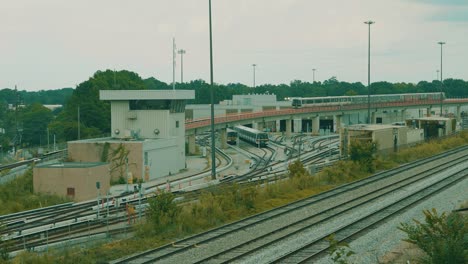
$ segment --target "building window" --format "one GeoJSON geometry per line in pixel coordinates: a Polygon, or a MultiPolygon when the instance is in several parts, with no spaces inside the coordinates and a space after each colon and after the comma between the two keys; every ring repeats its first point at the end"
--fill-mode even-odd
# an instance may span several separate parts
{"type": "Polygon", "coordinates": [[[75,188],[73,188],[69,187],[68,189],[67,187],[67,196],[71,196],[74,197],[75,195],[75,188]]]}
{"type": "Polygon", "coordinates": [[[176,128],[179,128],[179,121],[176,121],[176,128]]]}
{"type": "Polygon", "coordinates": [[[148,165],[148,152],[144,152],[144,165],[148,165]]]}

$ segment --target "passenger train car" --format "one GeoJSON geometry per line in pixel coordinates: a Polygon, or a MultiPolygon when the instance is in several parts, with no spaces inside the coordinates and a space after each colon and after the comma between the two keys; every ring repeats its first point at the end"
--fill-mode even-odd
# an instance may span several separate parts
{"type": "Polygon", "coordinates": [[[227,143],[232,145],[236,145],[237,143],[238,134],[237,131],[235,131],[231,129],[228,128],[227,131],[227,143]]]}
{"type": "Polygon", "coordinates": [[[266,147],[269,141],[268,134],[265,132],[260,131],[255,129],[244,126],[239,125],[234,127],[233,130],[237,132],[239,138],[250,143],[260,147],[266,147]]]}
{"type": "MultiPolygon", "coordinates": [[[[299,98],[291,98],[292,106],[296,108],[300,107],[309,106],[332,105],[360,104],[368,103],[368,95],[359,95],[357,96],[333,96],[321,97],[299,98]]],[[[408,93],[406,94],[386,94],[370,95],[371,103],[401,102],[410,101],[417,101],[430,100],[439,101],[445,99],[445,93],[408,93]]]]}

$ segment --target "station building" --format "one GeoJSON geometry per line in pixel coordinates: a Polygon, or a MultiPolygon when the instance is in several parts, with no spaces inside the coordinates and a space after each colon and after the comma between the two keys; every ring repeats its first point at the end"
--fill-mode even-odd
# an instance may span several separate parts
{"type": "MultiPolygon", "coordinates": [[[[79,164],[89,164],[103,162],[107,164],[106,176],[103,180],[113,181],[124,180],[130,183],[140,180],[146,181],[177,173],[186,168],[185,155],[185,100],[194,99],[194,90],[100,90],[100,99],[110,101],[111,107],[111,137],[72,141],[68,142],[68,158],[71,162],[61,167],[67,174],[90,181],[89,176],[95,175],[96,182],[103,176],[103,172],[99,166],[88,166],[85,175],[79,164]]],[[[46,166],[38,166],[34,174],[35,182],[42,183],[34,186],[36,191],[56,193],[60,194],[65,191],[61,189],[73,188],[74,181],[69,177],[64,178],[65,184],[56,185],[52,182],[55,176],[46,172],[56,169],[59,165],[54,167],[46,166]]],[[[79,195],[85,199],[95,198],[96,194],[96,186],[83,195],[79,195]]],[[[75,193],[75,199],[79,196],[75,193]]]]}
{"type": "Polygon", "coordinates": [[[456,118],[451,118],[435,116],[430,117],[425,117],[409,119],[404,122],[398,122],[390,125],[382,124],[362,124],[343,127],[340,131],[341,153],[348,153],[350,145],[353,140],[357,140],[363,142],[372,142],[377,143],[377,151],[384,152],[398,151],[400,149],[410,147],[427,139],[447,136],[453,134],[456,130],[456,118]]]}

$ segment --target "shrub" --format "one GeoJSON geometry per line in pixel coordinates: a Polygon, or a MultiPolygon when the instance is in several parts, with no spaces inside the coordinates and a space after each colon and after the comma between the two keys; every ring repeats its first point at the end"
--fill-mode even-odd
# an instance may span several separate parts
{"type": "Polygon", "coordinates": [[[415,224],[401,223],[399,229],[406,233],[408,237],[405,241],[416,245],[426,253],[428,258],[423,261],[430,263],[468,263],[468,241],[466,238],[468,232],[467,216],[462,216],[457,213],[451,213],[447,216],[444,211],[440,216],[435,209],[430,210],[424,210],[425,219],[424,223],[414,220],[415,224]]]}

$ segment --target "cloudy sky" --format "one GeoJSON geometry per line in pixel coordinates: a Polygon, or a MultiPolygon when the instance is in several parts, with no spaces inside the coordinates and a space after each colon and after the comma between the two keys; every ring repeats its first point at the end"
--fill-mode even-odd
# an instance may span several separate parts
{"type": "MultiPolygon", "coordinates": [[[[316,80],[321,81],[334,76],[343,81],[367,83],[367,55],[368,27],[363,22],[370,19],[376,22],[371,28],[371,81],[412,82],[436,79],[440,63],[440,41],[445,41],[443,68],[444,78],[468,78],[468,0],[216,0],[212,0],[214,59],[214,80],[218,83],[243,83],[252,86],[253,78],[252,64],[256,63],[256,83],[288,83],[293,80],[312,81],[312,68],[316,69],[316,80]]],[[[172,83],[172,37],[176,40],[177,49],[185,49],[184,62],[184,81],[199,79],[209,80],[209,55],[208,0],[2,0],[0,11],[0,88],[12,88],[16,83],[20,90],[45,90],[76,86],[98,70],[113,69],[134,71],[144,78],[153,76],[167,83],[172,83]]],[[[177,57],[176,81],[180,81],[180,57],[177,57]]]]}

